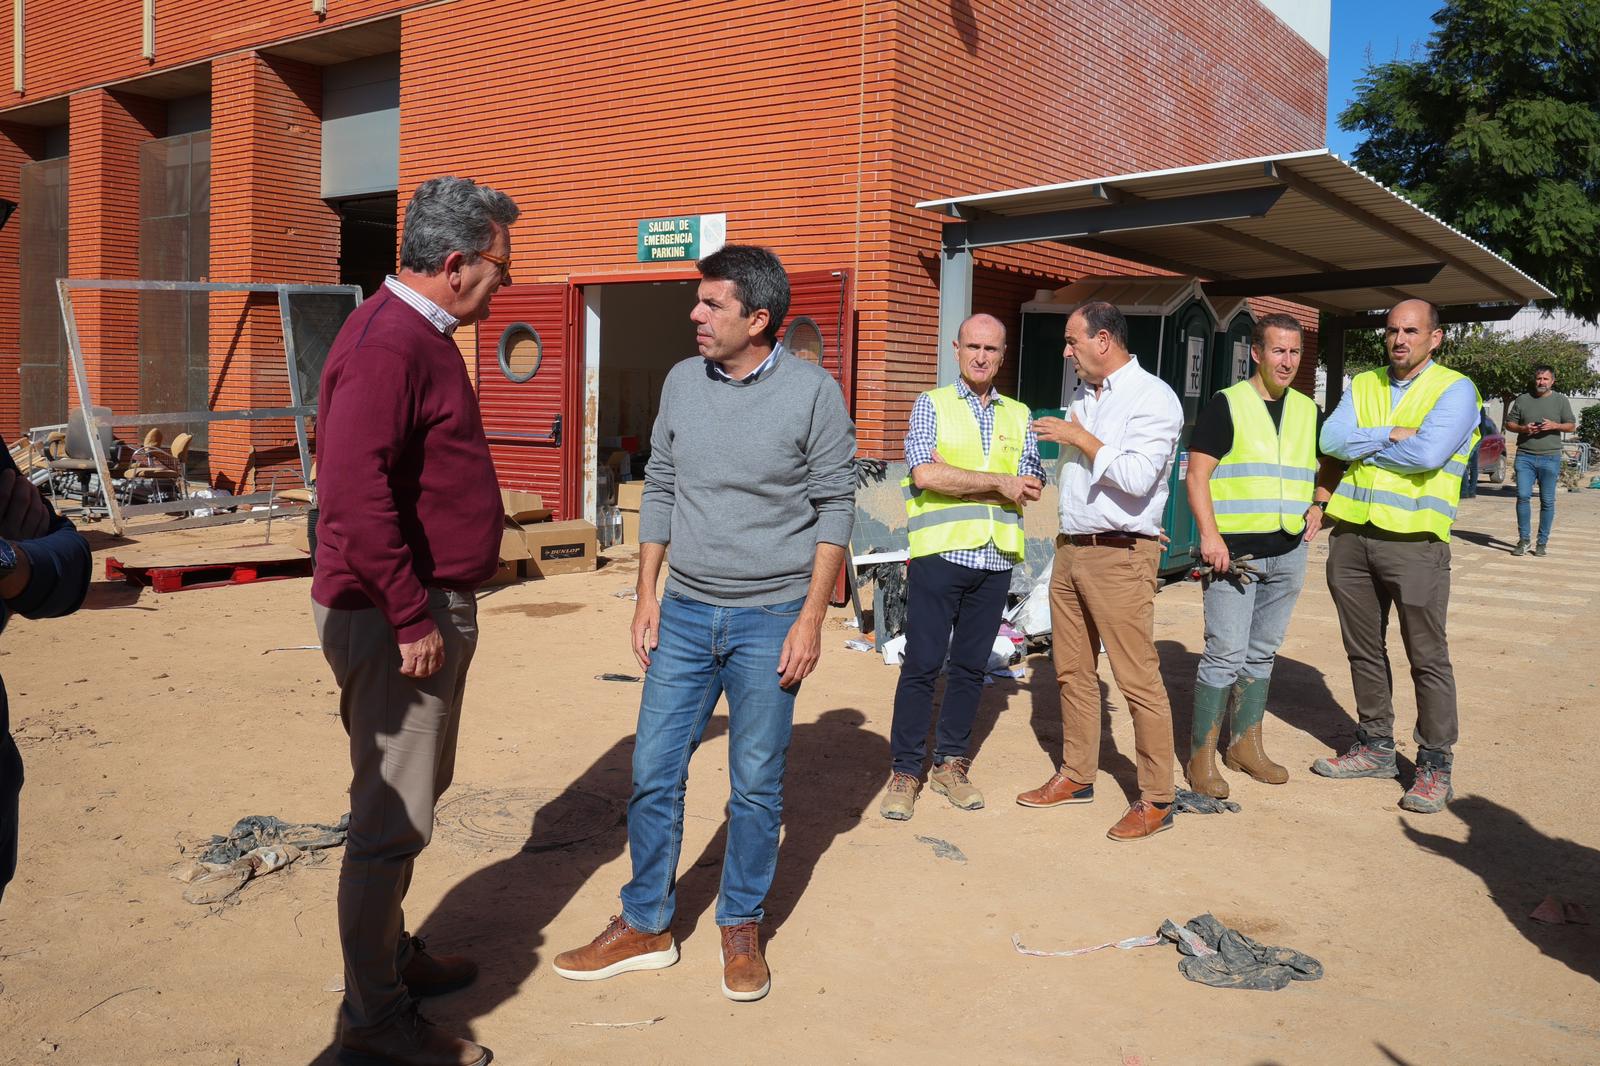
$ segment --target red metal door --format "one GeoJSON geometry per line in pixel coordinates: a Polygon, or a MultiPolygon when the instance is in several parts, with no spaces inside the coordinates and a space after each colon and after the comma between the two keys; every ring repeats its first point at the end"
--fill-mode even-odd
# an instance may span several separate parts
{"type": "Polygon", "coordinates": [[[847,409],[853,413],[853,313],[849,271],[839,270],[802,272],[790,274],[791,302],[782,337],[791,353],[818,362],[835,377],[844,393],[847,409]],[[815,334],[806,326],[807,321],[815,328],[815,334]]]}
{"type": "Polygon", "coordinates": [[[583,436],[581,405],[582,371],[576,324],[577,288],[561,283],[513,285],[494,296],[490,316],[478,326],[478,375],[480,404],[491,453],[501,486],[539,493],[557,521],[581,517],[580,459],[583,436]]]}

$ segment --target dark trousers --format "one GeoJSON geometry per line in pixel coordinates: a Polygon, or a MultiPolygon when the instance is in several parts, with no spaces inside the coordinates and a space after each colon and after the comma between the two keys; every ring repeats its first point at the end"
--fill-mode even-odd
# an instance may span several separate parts
{"type": "Polygon", "coordinates": [[[17,864],[19,831],[19,801],[23,780],[23,765],[19,750],[10,734],[9,711],[4,687],[0,684],[0,898],[15,873],[17,864]]]}
{"type": "Polygon", "coordinates": [[[922,771],[932,713],[932,690],[949,653],[949,666],[938,726],[935,761],[966,757],[983,685],[985,670],[999,628],[1012,571],[987,571],[961,566],[936,555],[914,558],[909,565],[905,653],[895,697],[891,742],[894,770],[919,776],[922,771]]]}
{"type": "Polygon", "coordinates": [[[1391,606],[1398,612],[1401,636],[1411,668],[1418,711],[1414,738],[1419,748],[1419,762],[1449,765],[1452,746],[1458,737],[1457,693],[1445,633],[1450,584],[1450,547],[1437,540],[1386,537],[1379,531],[1341,524],[1331,535],[1326,577],[1339,618],[1357,705],[1360,737],[1365,740],[1394,737],[1393,676],[1385,639],[1391,606]]]}

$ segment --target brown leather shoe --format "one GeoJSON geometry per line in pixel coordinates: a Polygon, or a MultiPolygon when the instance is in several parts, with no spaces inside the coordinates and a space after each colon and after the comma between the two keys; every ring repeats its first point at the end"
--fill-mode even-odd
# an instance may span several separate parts
{"type": "Polygon", "coordinates": [[[1171,828],[1173,824],[1173,807],[1169,804],[1165,809],[1157,808],[1154,804],[1141,799],[1131,804],[1123,816],[1107,834],[1110,839],[1118,841],[1129,841],[1142,839],[1171,828]]]}
{"type": "Polygon", "coordinates": [[[413,950],[411,957],[401,971],[401,979],[413,997],[424,997],[440,995],[466,987],[474,981],[478,973],[478,965],[467,957],[458,955],[432,955],[427,952],[424,938],[413,935],[410,939],[413,950]]]}
{"type": "Polygon", "coordinates": [[[1045,808],[1068,804],[1093,802],[1094,784],[1080,784],[1067,777],[1059,769],[1042,787],[1019,794],[1015,800],[1020,805],[1038,808],[1045,808]]]}
{"type": "Polygon", "coordinates": [[[731,1000],[745,1002],[758,1000],[767,995],[770,989],[770,972],[761,953],[759,937],[759,926],[753,921],[734,926],[721,927],[721,953],[723,966],[722,993],[731,1000]]]}
{"type": "Polygon", "coordinates": [[[344,1066],[485,1066],[493,1057],[487,1048],[444,1032],[424,1019],[412,1004],[389,1024],[368,1029],[346,1029],[341,1032],[337,1061],[344,1066]]]}
{"type": "Polygon", "coordinates": [[[679,950],[669,930],[656,934],[643,933],[632,928],[623,916],[613,916],[605,929],[588,945],[558,954],[553,963],[553,968],[558,975],[571,980],[586,981],[601,980],[627,972],[667,968],[679,960],[679,950]]]}

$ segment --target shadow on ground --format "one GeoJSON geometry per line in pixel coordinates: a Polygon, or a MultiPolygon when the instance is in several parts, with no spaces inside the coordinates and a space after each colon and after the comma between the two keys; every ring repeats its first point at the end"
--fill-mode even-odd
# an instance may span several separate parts
{"type": "Polygon", "coordinates": [[[1465,842],[1424,831],[1403,818],[1400,825],[1408,840],[1454,862],[1481,879],[1510,924],[1545,955],[1594,980],[1600,981],[1600,933],[1591,925],[1544,924],[1527,917],[1548,895],[1583,904],[1592,914],[1598,909],[1595,886],[1600,883],[1600,851],[1564,838],[1546,836],[1516,812],[1482,796],[1468,796],[1452,801],[1447,811],[1466,824],[1469,833],[1465,842]]]}

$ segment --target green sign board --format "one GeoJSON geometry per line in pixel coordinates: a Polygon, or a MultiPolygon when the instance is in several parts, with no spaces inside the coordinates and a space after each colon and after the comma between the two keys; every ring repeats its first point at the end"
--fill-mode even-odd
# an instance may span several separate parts
{"type": "Polygon", "coordinates": [[[692,262],[719,249],[723,243],[727,216],[721,214],[711,215],[677,216],[640,220],[637,231],[637,257],[639,262],[692,262]]]}

